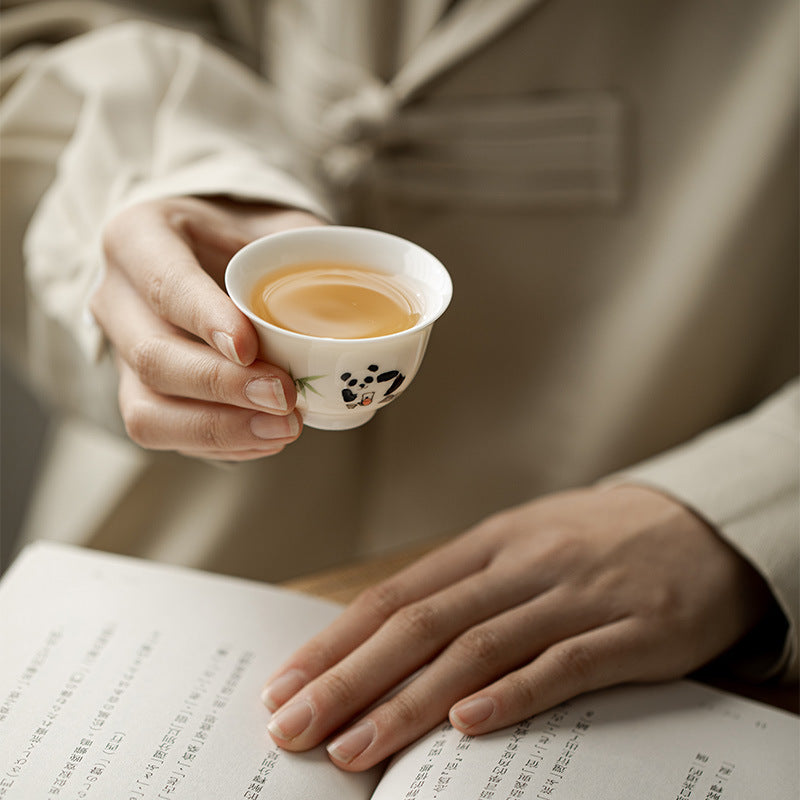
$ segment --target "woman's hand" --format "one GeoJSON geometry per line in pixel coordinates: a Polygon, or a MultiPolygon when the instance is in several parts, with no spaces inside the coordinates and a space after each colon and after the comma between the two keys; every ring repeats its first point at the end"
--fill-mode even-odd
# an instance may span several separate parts
{"type": "Polygon", "coordinates": [[[468,734],[485,733],[516,722],[586,691],[627,681],[655,681],[682,676],[724,652],[756,623],[768,606],[770,593],[756,572],[693,513],[660,493],[639,487],[623,486],[558,494],[499,514],[360,596],[337,621],[297,652],[268,682],[262,700],[275,712],[268,729],[278,745],[297,752],[314,746],[345,726],[327,748],[335,764],[347,770],[365,770],[414,740],[448,716],[455,727],[468,734]]]}
{"type": "Polygon", "coordinates": [[[290,376],[278,368],[257,360],[258,336],[250,323],[222,289],[226,263],[237,250],[259,236],[295,227],[323,224],[306,212],[221,199],[182,197],[147,202],[124,210],[108,224],[103,234],[107,268],[102,283],[92,298],[91,310],[115,349],[120,370],[119,404],[129,437],[145,448],[175,450],[191,456],[229,460],[248,460],[274,454],[300,435],[301,417],[294,411],[296,392],[290,376]]]}

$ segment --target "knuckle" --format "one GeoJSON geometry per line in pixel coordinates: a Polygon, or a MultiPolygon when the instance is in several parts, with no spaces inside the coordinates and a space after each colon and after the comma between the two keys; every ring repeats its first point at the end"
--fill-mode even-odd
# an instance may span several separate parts
{"type": "Polygon", "coordinates": [[[204,449],[217,450],[228,449],[232,444],[223,424],[215,410],[208,409],[206,410],[198,410],[195,414],[192,424],[193,439],[204,449]]]}
{"type": "Polygon", "coordinates": [[[640,613],[651,618],[658,618],[663,621],[676,620],[681,616],[681,601],[679,592],[671,585],[651,581],[648,586],[648,590],[644,595],[640,609],[640,613]]]}
{"type": "Polygon", "coordinates": [[[407,692],[401,692],[392,699],[389,703],[387,709],[388,714],[395,720],[400,722],[403,727],[410,727],[424,718],[425,712],[425,706],[417,699],[407,692]]]}
{"type": "Polygon", "coordinates": [[[167,304],[165,298],[165,282],[162,275],[151,271],[149,271],[142,275],[142,293],[146,302],[153,311],[160,317],[165,318],[167,308],[167,304]]]}
{"type": "Polygon", "coordinates": [[[319,678],[319,684],[322,691],[325,696],[331,703],[334,707],[343,708],[350,708],[355,705],[356,695],[356,691],[353,683],[344,676],[337,670],[330,670],[319,678]]]}
{"type": "Polygon", "coordinates": [[[562,675],[578,685],[584,684],[597,669],[596,658],[591,649],[581,642],[567,642],[552,654],[562,675]]]}
{"type": "Polygon", "coordinates": [[[561,564],[567,569],[583,559],[586,552],[586,541],[580,536],[578,532],[565,525],[560,525],[543,530],[541,536],[542,557],[553,563],[561,564]]]}
{"type": "Polygon", "coordinates": [[[185,235],[190,231],[192,218],[191,207],[180,204],[170,203],[163,208],[164,218],[169,226],[180,234],[185,235]]]}
{"type": "Polygon", "coordinates": [[[398,590],[393,582],[384,581],[364,590],[356,600],[356,605],[381,621],[388,619],[402,606],[402,599],[398,590]]]}
{"type": "Polygon", "coordinates": [[[516,673],[511,673],[504,678],[503,683],[503,691],[506,696],[506,701],[509,706],[514,708],[527,709],[535,707],[542,699],[535,690],[533,682],[516,673]]]}
{"type": "Polygon", "coordinates": [[[120,408],[126,432],[129,438],[135,443],[143,447],[149,447],[151,443],[150,438],[152,415],[149,402],[139,399],[132,401],[120,401],[120,408]]]}
{"type": "Polygon", "coordinates": [[[497,664],[503,654],[504,644],[498,635],[488,626],[479,626],[471,629],[462,634],[456,641],[456,645],[460,651],[460,655],[480,668],[487,669],[497,664]]]}
{"type": "Polygon", "coordinates": [[[301,669],[311,674],[321,673],[337,660],[331,647],[323,642],[315,640],[311,640],[305,645],[299,658],[302,662],[301,669]]]}
{"type": "Polygon", "coordinates": [[[151,388],[158,388],[160,378],[163,373],[163,366],[165,358],[166,344],[163,340],[155,337],[148,337],[137,342],[130,351],[129,360],[130,365],[142,383],[151,388]]]}
{"type": "Polygon", "coordinates": [[[392,618],[394,624],[398,626],[406,633],[416,639],[427,639],[436,638],[441,631],[442,625],[442,614],[429,602],[418,602],[404,607],[395,613],[392,618]]]}
{"type": "Polygon", "coordinates": [[[182,234],[190,233],[199,210],[208,209],[208,203],[204,198],[185,196],[166,197],[159,201],[158,211],[165,222],[170,228],[182,234]]]}
{"type": "Polygon", "coordinates": [[[475,528],[476,534],[495,540],[502,540],[508,535],[513,533],[515,522],[514,516],[512,510],[501,510],[493,513],[481,520],[475,528]]]}
{"type": "Polygon", "coordinates": [[[216,400],[222,400],[227,397],[224,374],[221,363],[215,359],[207,359],[197,376],[204,396],[216,400]]]}
{"type": "Polygon", "coordinates": [[[105,223],[101,235],[101,244],[105,257],[113,261],[118,257],[124,257],[128,245],[139,236],[143,227],[150,227],[155,224],[159,224],[162,213],[161,208],[165,201],[157,200],[136,203],[118,212],[105,223]]]}

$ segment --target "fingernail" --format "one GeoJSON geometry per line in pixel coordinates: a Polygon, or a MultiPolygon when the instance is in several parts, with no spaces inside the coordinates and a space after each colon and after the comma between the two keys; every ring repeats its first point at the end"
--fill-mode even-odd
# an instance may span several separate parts
{"type": "Polygon", "coordinates": [[[488,719],[494,713],[495,707],[495,703],[491,698],[481,697],[468,700],[456,706],[451,709],[451,715],[465,728],[471,727],[488,719]]]}
{"type": "Polygon", "coordinates": [[[274,711],[282,705],[306,684],[306,680],[303,674],[297,669],[292,669],[278,677],[264,687],[261,695],[261,699],[263,703],[269,710],[274,711]]]}
{"type": "Polygon", "coordinates": [[[250,401],[259,406],[276,411],[286,412],[289,409],[281,381],[277,378],[258,378],[250,381],[245,387],[245,394],[250,401]]]}
{"type": "Polygon", "coordinates": [[[299,423],[294,413],[286,417],[278,417],[267,414],[256,414],[250,421],[250,427],[253,434],[261,439],[269,440],[279,438],[293,437],[297,435],[299,431],[299,423]]]}
{"type": "Polygon", "coordinates": [[[312,706],[305,700],[300,700],[284,708],[272,718],[267,727],[269,732],[276,737],[286,741],[294,739],[304,732],[310,725],[314,715],[312,706]]]}
{"type": "Polygon", "coordinates": [[[214,331],[211,335],[212,341],[217,349],[228,359],[240,365],[244,365],[237,353],[235,348],[233,339],[229,334],[219,331],[214,331]]]}
{"type": "Polygon", "coordinates": [[[328,745],[327,750],[330,756],[335,760],[344,764],[348,764],[365,751],[375,739],[377,732],[375,724],[372,720],[365,719],[355,725],[328,745]]]}

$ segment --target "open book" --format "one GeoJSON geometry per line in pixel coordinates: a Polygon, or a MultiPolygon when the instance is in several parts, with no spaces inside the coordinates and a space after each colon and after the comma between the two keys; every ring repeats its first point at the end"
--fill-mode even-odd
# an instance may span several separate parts
{"type": "Polygon", "coordinates": [[[280,662],[340,611],[335,605],[260,584],[52,544],[29,546],[0,583],[0,798],[86,798],[100,800],[422,800],[426,798],[469,800],[606,800],[744,800],[758,798],[797,800],[799,719],[788,713],[687,681],[652,686],[625,687],[589,694],[495,734],[470,739],[444,723],[381,768],[362,774],[347,774],[332,766],[322,748],[302,755],[276,750],[266,730],[269,715],[258,698],[263,681],[280,662]]]}

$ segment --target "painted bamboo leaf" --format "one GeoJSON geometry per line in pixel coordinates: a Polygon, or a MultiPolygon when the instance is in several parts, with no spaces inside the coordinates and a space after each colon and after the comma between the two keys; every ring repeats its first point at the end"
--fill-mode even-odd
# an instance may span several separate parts
{"type": "Polygon", "coordinates": [[[325,377],[325,375],[315,375],[313,376],[308,376],[300,378],[293,378],[294,383],[297,390],[299,392],[305,397],[306,395],[306,388],[319,396],[322,396],[320,392],[312,385],[312,382],[325,377]]]}

